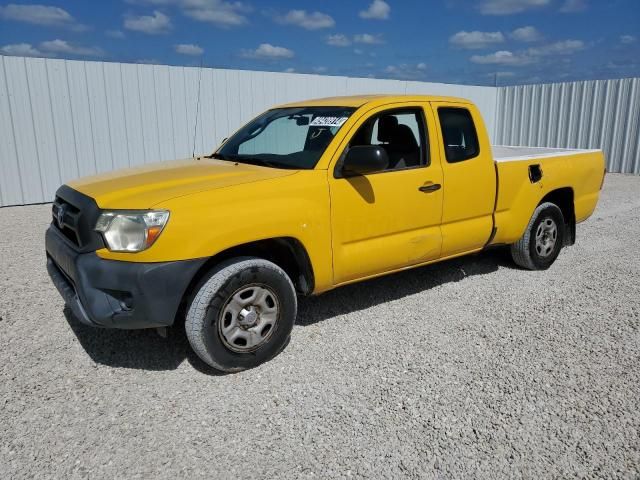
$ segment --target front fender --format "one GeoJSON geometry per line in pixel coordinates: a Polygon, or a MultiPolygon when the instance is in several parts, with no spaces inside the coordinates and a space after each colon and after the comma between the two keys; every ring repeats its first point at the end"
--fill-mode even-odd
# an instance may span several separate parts
{"type": "Polygon", "coordinates": [[[154,207],[171,211],[170,220],[158,240],[150,249],[136,254],[118,253],[102,250],[98,251],[99,257],[132,262],[161,262],[210,257],[235,246],[271,238],[290,237],[298,240],[305,247],[312,265],[316,282],[316,291],[330,288],[332,279],[331,242],[329,198],[326,172],[317,170],[299,171],[293,175],[248,184],[232,186],[171,199],[154,207]]]}

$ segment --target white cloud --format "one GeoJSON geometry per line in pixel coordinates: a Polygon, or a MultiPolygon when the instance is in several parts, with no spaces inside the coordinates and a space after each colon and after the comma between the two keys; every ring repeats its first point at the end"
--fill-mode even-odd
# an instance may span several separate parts
{"type": "Polygon", "coordinates": [[[587,6],[586,0],[565,0],[564,5],[560,8],[560,12],[565,13],[571,13],[578,12],[586,10],[587,6]]]}
{"type": "Polygon", "coordinates": [[[527,26],[518,28],[511,32],[510,37],[518,41],[525,42],[534,42],[542,39],[542,35],[535,27],[531,26],[527,26]]]}
{"type": "Polygon", "coordinates": [[[326,43],[331,46],[340,47],[346,47],[351,45],[351,40],[346,36],[342,34],[336,34],[334,35],[329,35],[326,40],[326,43]]]}
{"type": "Polygon", "coordinates": [[[192,44],[178,44],[174,46],[175,52],[183,55],[198,56],[202,55],[204,53],[204,49],[198,45],[192,44]]]}
{"type": "Polygon", "coordinates": [[[514,53],[510,51],[502,50],[504,51],[499,51],[486,55],[473,55],[470,60],[474,63],[486,65],[499,65],[522,66],[537,62],[536,60],[525,54],[519,53],[514,53]]]}
{"type": "Polygon", "coordinates": [[[42,42],[39,46],[41,50],[55,54],[63,54],[75,56],[80,56],[99,57],[104,56],[104,52],[101,48],[95,47],[86,47],[72,44],[63,40],[58,39],[54,40],[42,42]]]}
{"type": "Polygon", "coordinates": [[[285,73],[295,73],[296,71],[296,69],[292,67],[289,67],[284,70],[285,73]]]}
{"type": "Polygon", "coordinates": [[[190,9],[185,11],[186,15],[195,20],[209,23],[223,27],[231,27],[243,25],[248,23],[246,16],[242,15],[236,11],[229,9],[218,10],[205,8],[206,9],[190,9]]]}
{"type": "Polygon", "coordinates": [[[34,4],[26,5],[9,4],[4,7],[0,6],[0,18],[27,23],[45,26],[65,27],[77,31],[81,31],[88,30],[86,26],[78,23],[66,10],[58,7],[34,4]]]}
{"type": "Polygon", "coordinates": [[[183,10],[184,14],[195,20],[213,24],[220,27],[234,27],[247,24],[248,20],[245,14],[251,11],[251,8],[239,1],[230,2],[219,0],[166,0],[172,3],[178,3],[183,10]]]}
{"type": "Polygon", "coordinates": [[[359,16],[365,19],[369,19],[384,20],[389,18],[391,8],[388,3],[383,0],[374,0],[367,9],[359,12],[359,16]]]}
{"type": "Polygon", "coordinates": [[[212,24],[216,26],[225,28],[239,26],[247,24],[248,20],[245,14],[253,11],[249,6],[240,1],[235,1],[231,2],[222,0],[125,0],[129,3],[153,5],[167,7],[176,7],[180,9],[183,14],[195,20],[212,24]]]}
{"type": "Polygon", "coordinates": [[[242,56],[246,58],[263,59],[269,59],[273,60],[293,58],[295,55],[293,51],[289,49],[267,43],[262,43],[256,50],[247,50],[243,51],[242,56]]]}
{"type": "Polygon", "coordinates": [[[489,65],[499,65],[522,66],[539,62],[541,57],[552,56],[560,56],[569,55],[584,49],[586,44],[579,40],[566,40],[538,47],[533,47],[521,52],[513,52],[505,50],[499,51],[486,55],[473,55],[470,60],[474,63],[489,65]]]}
{"type": "Polygon", "coordinates": [[[374,35],[366,33],[354,35],[354,43],[369,44],[371,45],[376,44],[383,44],[384,41],[381,35],[374,35]]]}
{"type": "Polygon", "coordinates": [[[0,52],[4,55],[13,56],[37,57],[47,56],[41,52],[30,44],[26,43],[21,43],[19,44],[12,44],[6,45],[0,48],[0,52]]]}
{"type": "Polygon", "coordinates": [[[400,79],[407,80],[415,80],[419,79],[424,78],[427,67],[425,63],[419,63],[415,65],[403,63],[398,65],[390,65],[385,68],[384,72],[389,76],[400,79]]]}
{"type": "Polygon", "coordinates": [[[329,35],[326,39],[326,43],[331,46],[340,47],[345,47],[349,46],[353,43],[372,45],[384,44],[385,42],[381,34],[376,35],[367,33],[354,35],[352,38],[342,34],[329,35]]]}
{"type": "Polygon", "coordinates": [[[57,39],[48,41],[41,42],[37,48],[28,43],[24,43],[8,45],[0,48],[0,53],[13,56],[40,57],[55,57],[59,55],[65,56],[94,57],[102,57],[105,53],[101,48],[95,47],[88,47],[72,44],[63,40],[57,39]]]}
{"type": "Polygon", "coordinates": [[[566,40],[565,41],[561,41],[551,44],[528,49],[528,54],[534,56],[564,55],[569,55],[584,49],[586,45],[581,40],[566,40]]]}
{"type": "Polygon", "coordinates": [[[480,4],[480,13],[487,15],[506,15],[518,13],[534,8],[547,6],[551,0],[483,0],[480,4]]]}
{"type": "Polygon", "coordinates": [[[279,23],[296,26],[310,30],[315,30],[327,28],[331,28],[335,26],[335,22],[333,18],[327,14],[316,11],[311,13],[304,10],[292,10],[282,17],[277,17],[276,19],[279,23]]]}
{"type": "Polygon", "coordinates": [[[453,35],[449,39],[449,43],[455,47],[467,49],[478,49],[504,42],[504,35],[500,32],[486,32],[474,31],[470,32],[464,31],[460,31],[453,35]]]}
{"type": "Polygon", "coordinates": [[[105,33],[107,36],[118,39],[122,39],[125,38],[125,33],[120,30],[107,30],[105,33]]]}
{"type": "Polygon", "coordinates": [[[636,42],[637,41],[637,37],[630,35],[623,35],[619,37],[621,43],[624,44],[631,44],[636,42]]]}
{"type": "Polygon", "coordinates": [[[312,68],[313,72],[319,74],[326,73],[328,70],[328,68],[324,66],[318,66],[312,68]]]}
{"type": "Polygon", "coordinates": [[[148,34],[163,34],[168,33],[172,26],[170,18],[161,12],[156,10],[153,15],[145,16],[126,16],[124,23],[124,27],[127,29],[148,34]]]}

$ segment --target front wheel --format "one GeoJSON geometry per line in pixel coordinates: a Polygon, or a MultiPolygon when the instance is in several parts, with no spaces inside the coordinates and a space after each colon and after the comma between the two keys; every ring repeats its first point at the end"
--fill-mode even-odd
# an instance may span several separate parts
{"type": "Polygon", "coordinates": [[[511,245],[511,252],[514,262],[524,268],[532,270],[544,270],[549,268],[557,258],[564,243],[565,226],[563,215],[559,207],[552,203],[546,202],[538,206],[534,212],[525,232],[518,242],[511,245]]]}
{"type": "Polygon", "coordinates": [[[266,260],[250,257],[230,259],[216,267],[196,294],[188,310],[185,323],[187,337],[194,351],[205,362],[219,371],[234,372],[254,367],[272,358],[282,351],[287,344],[295,321],[297,310],[296,292],[290,278],[280,267],[266,260]]]}

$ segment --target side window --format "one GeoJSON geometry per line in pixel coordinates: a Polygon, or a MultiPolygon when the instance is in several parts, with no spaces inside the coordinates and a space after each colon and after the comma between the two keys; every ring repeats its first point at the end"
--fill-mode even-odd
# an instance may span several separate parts
{"type": "Polygon", "coordinates": [[[422,111],[416,108],[383,112],[372,117],[363,124],[352,138],[349,146],[378,145],[385,149],[389,158],[389,166],[386,170],[397,170],[422,166],[428,163],[427,154],[428,150],[425,144],[426,132],[422,111]]]}
{"type": "Polygon", "coordinates": [[[445,153],[447,162],[454,163],[474,158],[479,155],[479,145],[475,126],[471,115],[468,109],[447,107],[438,109],[438,114],[444,142],[445,153]]]}

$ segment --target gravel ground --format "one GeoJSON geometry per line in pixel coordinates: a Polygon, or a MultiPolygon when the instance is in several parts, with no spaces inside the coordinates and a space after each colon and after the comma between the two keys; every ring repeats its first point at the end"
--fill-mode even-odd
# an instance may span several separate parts
{"type": "Polygon", "coordinates": [[[162,339],[153,332],[95,330],[81,325],[63,309],[62,301],[44,272],[43,233],[49,220],[50,205],[0,208],[0,478],[176,478],[342,478],[354,477],[499,478],[640,477],[640,177],[609,175],[595,216],[578,227],[578,244],[563,251],[555,265],[545,273],[515,269],[504,251],[498,250],[347,287],[301,302],[299,320],[287,349],[273,361],[256,369],[235,375],[215,376],[190,353],[183,335],[162,339]]]}

